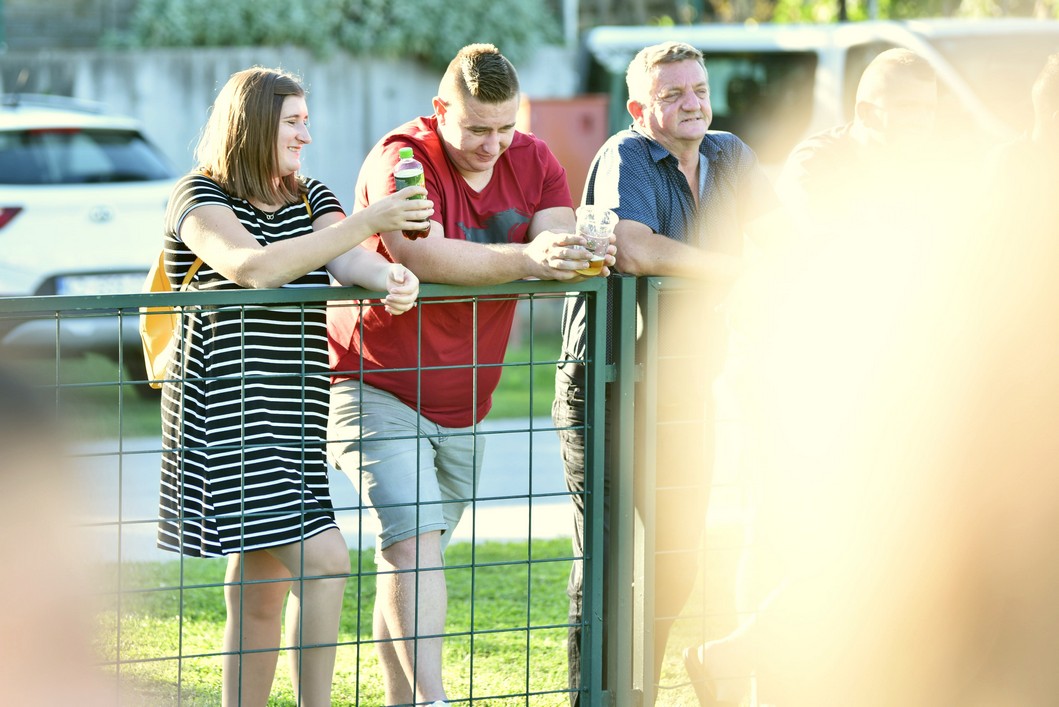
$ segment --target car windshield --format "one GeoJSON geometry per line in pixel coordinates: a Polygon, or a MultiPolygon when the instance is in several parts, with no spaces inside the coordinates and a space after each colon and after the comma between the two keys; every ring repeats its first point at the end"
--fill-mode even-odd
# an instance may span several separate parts
{"type": "Polygon", "coordinates": [[[172,173],[162,156],[136,130],[81,129],[75,128],[45,128],[25,130],[0,131],[0,184],[43,185],[131,182],[169,179],[172,173]]]}
{"type": "Polygon", "coordinates": [[[1052,34],[995,34],[989,35],[932,38],[931,43],[956,69],[982,102],[997,116],[1018,132],[1028,130],[1032,125],[1032,105],[1030,97],[1032,85],[1049,55],[1059,50],[1059,36],[1052,34]]]}

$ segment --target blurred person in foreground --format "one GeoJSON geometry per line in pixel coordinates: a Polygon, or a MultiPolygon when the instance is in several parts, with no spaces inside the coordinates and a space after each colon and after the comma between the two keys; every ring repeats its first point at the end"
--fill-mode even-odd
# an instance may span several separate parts
{"type": "Polygon", "coordinates": [[[95,666],[102,660],[93,647],[97,616],[104,609],[86,588],[98,586],[85,559],[88,548],[80,544],[86,532],[77,519],[88,521],[79,510],[81,485],[63,443],[66,431],[54,414],[54,393],[50,404],[11,370],[0,369],[0,604],[5,608],[0,618],[0,691],[5,704],[33,707],[63,707],[74,704],[89,707],[137,703],[131,695],[119,695],[117,680],[95,666]]]}
{"type": "MultiPolygon", "coordinates": [[[[903,48],[882,52],[866,67],[858,83],[853,121],[809,137],[793,149],[777,182],[777,191],[796,225],[803,248],[788,257],[755,270],[742,280],[728,312],[734,340],[742,355],[738,365],[729,371],[740,402],[743,446],[741,452],[752,509],[751,538],[739,566],[739,602],[743,612],[762,611],[787,590],[793,555],[801,549],[791,547],[790,500],[801,489],[789,486],[802,470],[796,460],[780,457],[762,440],[788,425],[771,398],[778,384],[763,374],[772,351],[760,344],[762,335],[780,324],[779,317],[803,317],[803,312],[792,313],[780,303],[797,301],[801,284],[789,275],[806,267],[819,274],[826,265],[857,272],[864,242],[908,258],[915,255],[896,244],[920,248],[917,237],[927,233],[939,223],[937,160],[931,146],[937,107],[937,87],[933,68],[920,56],[903,48]],[[834,260],[842,253],[849,255],[848,264],[834,260]]],[[[747,691],[751,666],[746,650],[757,624],[743,621],[731,635],[706,642],[684,656],[701,705],[735,702],[747,691]]],[[[841,329],[849,324],[839,317],[829,324],[841,329]]],[[[818,331],[821,344],[832,334],[818,331]]]]}
{"type": "Polygon", "coordinates": [[[981,232],[942,231],[934,248],[919,252],[916,234],[897,234],[884,250],[869,242],[833,240],[827,248],[759,285],[758,297],[773,316],[755,330],[753,374],[761,381],[764,416],[754,435],[774,464],[768,476],[773,514],[759,519],[783,563],[785,580],[749,623],[731,637],[705,646],[706,705],[741,696],[724,677],[756,674],[758,703],[787,707],[986,707],[1048,707],[1059,693],[1059,569],[1055,560],[1059,547],[1059,323],[1053,310],[1058,297],[1059,241],[1048,228],[990,238],[981,232]]]}
{"type": "MultiPolygon", "coordinates": [[[[183,308],[183,342],[169,365],[162,391],[163,442],[159,547],[193,557],[228,557],[222,701],[225,706],[266,704],[276,669],[285,599],[286,631],[294,690],[300,705],[329,705],[344,586],[350,569],[348,549],[336,523],[328,488],[325,439],[329,387],[324,307],[202,307],[183,308]]],[[[200,167],[175,185],[164,225],[165,269],[175,292],[197,258],[202,260],[191,287],[204,291],[255,288],[328,286],[331,279],[387,293],[379,307],[397,315],[415,306],[419,280],[404,268],[356,246],[379,229],[416,228],[432,213],[431,201],[407,198],[426,195],[422,187],[410,187],[346,218],[335,195],[319,181],[301,175],[302,150],[311,143],[305,91],[295,76],[276,70],[256,67],[233,74],[217,96],[196,152],[200,167]]]]}
{"type": "MultiPolygon", "coordinates": [[[[328,321],[333,373],[328,454],[374,508],[381,525],[376,557],[379,570],[374,615],[374,635],[383,668],[387,704],[447,703],[442,677],[442,644],[447,606],[443,553],[468,503],[476,494],[486,439],[477,433],[499,379],[516,306],[515,298],[459,300],[424,303],[417,317],[397,319],[378,309],[331,308],[328,321]]],[[[543,140],[514,130],[521,92],[515,67],[491,44],[472,44],[460,49],[442,77],[431,116],[418,118],[384,135],[368,156],[357,180],[357,207],[366,208],[388,198],[395,186],[393,171],[400,148],[409,147],[424,167],[426,188],[436,206],[425,237],[411,240],[392,228],[381,228],[366,244],[375,254],[413,269],[424,281],[473,287],[529,279],[572,281],[589,262],[583,238],[574,234],[575,219],[565,172],[543,140]]],[[[613,245],[605,263],[613,265],[613,245]]]]}
{"type": "Polygon", "coordinates": [[[1046,229],[1051,228],[1053,233],[1059,232],[1059,218],[1054,205],[1054,193],[1059,175],[1059,53],[1049,56],[1032,86],[1031,95],[1034,112],[1034,122],[1029,134],[998,147],[990,157],[987,166],[987,187],[981,195],[983,200],[995,201],[996,205],[992,222],[997,227],[1018,231],[1046,229]]]}
{"type": "Polygon", "coordinates": [[[811,235],[848,235],[907,226],[921,227],[941,188],[938,159],[933,146],[937,108],[937,84],[934,70],[926,60],[906,48],[883,51],[866,67],[858,83],[853,121],[806,138],[791,151],[777,184],[777,192],[799,225],[811,235]]]}
{"type": "MultiPolygon", "coordinates": [[[[616,271],[632,275],[674,276],[694,282],[690,290],[663,294],[659,349],[662,356],[679,359],[660,365],[656,497],[656,574],[652,588],[656,610],[653,676],[657,684],[670,629],[683,608],[696,579],[713,464],[714,406],[711,387],[722,365],[727,339],[717,306],[743,267],[744,241],[747,237],[765,246],[774,243],[783,224],[779,202],[753,151],[734,134],[709,130],[712,115],[707,74],[701,52],[685,43],[667,42],[640,50],[627,69],[631,127],[611,137],[599,150],[591,166],[582,203],[605,206],[618,213],[616,271]]],[[[577,362],[558,366],[553,418],[559,432],[567,483],[575,504],[574,556],[584,556],[586,369],[577,362]]],[[[573,704],[580,704],[583,566],[575,560],[569,580],[569,677],[573,704]]],[[[586,305],[583,298],[568,299],[563,317],[563,358],[582,361],[587,357],[586,305]]]]}
{"type": "MultiPolygon", "coordinates": [[[[1059,366],[1059,323],[1054,316],[1059,248],[1053,219],[1038,216],[1053,210],[1040,183],[1033,217],[1011,208],[998,184],[992,203],[969,203],[964,226],[937,229],[925,249],[921,229],[891,229],[883,249],[874,239],[838,238],[755,281],[744,297],[758,301],[740,312],[759,315],[743,322],[759,396],[753,436],[768,467],[761,477],[768,510],[759,516],[761,537],[779,561],[782,580],[751,621],[726,638],[706,644],[700,652],[707,704],[739,700],[740,690],[728,677],[756,675],[758,703],[787,707],[1047,706],[1059,695],[1059,573],[1055,561],[1059,523],[1059,366]]],[[[1057,78],[1052,58],[1033,88],[1045,143],[1051,105],[1045,97],[1057,78]]]]}

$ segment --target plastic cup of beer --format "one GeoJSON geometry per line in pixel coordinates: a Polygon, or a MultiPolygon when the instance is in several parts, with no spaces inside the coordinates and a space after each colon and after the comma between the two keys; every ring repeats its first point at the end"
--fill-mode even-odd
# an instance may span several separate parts
{"type": "Polygon", "coordinates": [[[589,264],[586,268],[575,270],[578,274],[589,277],[594,277],[601,273],[612,233],[618,221],[618,217],[615,212],[602,206],[586,205],[578,208],[576,213],[577,221],[577,233],[586,240],[585,249],[589,251],[589,264]]]}

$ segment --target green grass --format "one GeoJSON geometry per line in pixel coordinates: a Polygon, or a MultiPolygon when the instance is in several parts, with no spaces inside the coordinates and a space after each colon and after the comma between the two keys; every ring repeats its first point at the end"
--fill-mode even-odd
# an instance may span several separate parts
{"type": "Polygon", "coordinates": [[[116,362],[101,355],[91,354],[82,357],[63,358],[57,372],[54,359],[9,359],[4,361],[4,365],[17,371],[33,384],[50,387],[47,395],[53,396],[64,422],[74,438],[89,439],[147,436],[161,434],[159,393],[146,388],[117,382],[128,377],[116,362]]]}
{"type": "MultiPolygon", "coordinates": [[[[568,540],[533,541],[531,563],[527,543],[455,544],[446,555],[449,599],[444,658],[445,681],[451,697],[458,700],[474,694],[476,705],[525,705],[529,693],[552,692],[529,697],[529,705],[565,705],[566,667],[566,581],[570,565],[568,540]]],[[[122,684],[143,696],[146,704],[157,706],[182,705],[219,705],[221,660],[212,654],[220,649],[225,615],[222,587],[225,560],[187,560],[161,563],[128,564],[122,567],[120,599],[102,615],[99,646],[106,660],[121,659],[122,684]],[[179,591],[182,570],[185,591],[179,591]],[[180,655],[199,656],[175,660],[180,655]]],[[[371,639],[371,613],[375,592],[373,550],[351,554],[355,574],[347,584],[335,677],[333,705],[384,705],[380,668],[371,639]]],[[[281,656],[270,705],[295,705],[285,656],[281,656]]]]}
{"type": "MultiPolygon", "coordinates": [[[[474,694],[474,705],[554,707],[566,706],[566,583],[570,564],[568,539],[513,543],[453,544],[446,554],[449,601],[444,652],[444,680],[451,698],[459,702],[474,694]]],[[[225,616],[222,588],[224,560],[190,560],[159,563],[129,563],[121,568],[122,595],[100,617],[99,648],[106,661],[121,660],[121,684],[153,707],[219,705],[221,679],[220,649],[225,616]],[[179,592],[182,571],[184,590],[179,592]]],[[[674,626],[665,657],[658,707],[696,705],[681,659],[681,648],[725,634],[736,626],[732,589],[741,538],[737,529],[715,532],[704,557],[708,572],[702,572],[684,613],[674,626]]],[[[375,596],[373,550],[351,553],[354,576],[347,582],[333,692],[334,705],[384,705],[381,673],[371,634],[371,614],[375,596]]],[[[281,657],[269,705],[295,705],[285,655],[281,657]]]]}
{"type": "Polygon", "coordinates": [[[531,340],[527,333],[509,346],[505,359],[505,366],[498,386],[493,397],[493,407],[489,416],[494,419],[518,417],[546,417],[550,414],[555,388],[555,361],[560,357],[561,341],[557,328],[554,335],[534,335],[531,340]]]}

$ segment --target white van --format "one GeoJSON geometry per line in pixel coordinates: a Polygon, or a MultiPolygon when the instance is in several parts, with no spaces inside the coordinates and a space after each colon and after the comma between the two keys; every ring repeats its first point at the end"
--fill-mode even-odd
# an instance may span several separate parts
{"type": "Polygon", "coordinates": [[[667,40],[687,42],[704,52],[710,82],[714,129],[732,131],[753,147],[764,165],[780,166],[793,146],[803,138],[851,119],[857,83],[864,68],[878,53],[897,46],[911,49],[931,62],[939,78],[940,118],[954,133],[1010,138],[1031,126],[1030,88],[1048,55],[1059,51],[1059,21],[1011,19],[983,20],[934,19],[907,21],[878,21],[824,25],[735,25],[715,24],[663,27],[599,27],[587,32],[585,42],[591,58],[586,88],[611,94],[609,121],[612,133],[628,125],[624,76],[628,63],[640,48],[667,40]]]}

